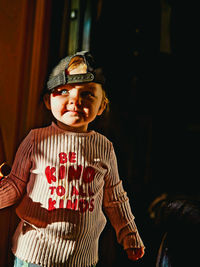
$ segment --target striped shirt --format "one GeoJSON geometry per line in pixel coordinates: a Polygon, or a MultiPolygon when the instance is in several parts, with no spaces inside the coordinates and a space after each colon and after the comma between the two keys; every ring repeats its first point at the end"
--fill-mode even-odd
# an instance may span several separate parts
{"type": "Polygon", "coordinates": [[[60,129],[54,122],[49,127],[31,130],[19,147],[9,176],[0,183],[0,209],[13,204],[20,200],[15,211],[21,220],[13,237],[13,254],[24,261],[50,267],[55,266],[81,267],[95,265],[98,261],[98,243],[99,237],[105,226],[106,222],[105,212],[116,232],[118,242],[123,245],[124,249],[143,247],[143,243],[139,235],[129,203],[127,195],[123,188],[118,172],[117,162],[112,143],[104,136],[94,131],[83,133],[73,133],[60,129]]]}

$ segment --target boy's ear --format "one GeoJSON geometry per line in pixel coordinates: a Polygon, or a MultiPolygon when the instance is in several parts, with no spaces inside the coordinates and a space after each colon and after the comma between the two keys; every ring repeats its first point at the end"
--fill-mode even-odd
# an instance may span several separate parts
{"type": "Polygon", "coordinates": [[[105,101],[102,101],[101,106],[100,104],[99,110],[97,114],[99,117],[101,115],[106,108],[107,104],[105,101]]]}
{"type": "Polygon", "coordinates": [[[43,96],[43,100],[47,109],[50,110],[51,110],[50,98],[50,94],[46,94],[43,96]]]}

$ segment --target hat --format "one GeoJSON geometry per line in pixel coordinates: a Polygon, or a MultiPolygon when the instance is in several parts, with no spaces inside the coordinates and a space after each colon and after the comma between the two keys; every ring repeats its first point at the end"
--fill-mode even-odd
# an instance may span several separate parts
{"type": "Polygon", "coordinates": [[[105,83],[105,77],[104,77],[102,69],[99,67],[97,67],[93,56],[87,51],[82,51],[74,54],[70,56],[68,56],[61,60],[57,66],[54,69],[48,80],[47,85],[47,89],[51,91],[56,87],[61,85],[77,83],[85,83],[92,82],[99,83],[102,85],[106,84],[105,83]],[[68,75],[67,70],[71,59],[76,56],[82,56],[87,66],[87,72],[85,73],[78,74],[68,75]]]}

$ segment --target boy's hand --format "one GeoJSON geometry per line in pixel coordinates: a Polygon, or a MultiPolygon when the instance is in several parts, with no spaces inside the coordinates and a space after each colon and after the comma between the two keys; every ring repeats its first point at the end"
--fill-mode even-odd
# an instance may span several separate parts
{"type": "Polygon", "coordinates": [[[131,248],[126,250],[128,257],[130,260],[134,261],[138,260],[138,259],[143,257],[144,253],[144,247],[140,248],[131,248]]]}

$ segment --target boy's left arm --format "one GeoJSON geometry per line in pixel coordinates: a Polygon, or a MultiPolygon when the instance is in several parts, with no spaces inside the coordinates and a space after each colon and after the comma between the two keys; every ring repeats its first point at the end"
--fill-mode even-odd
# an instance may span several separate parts
{"type": "Polygon", "coordinates": [[[144,245],[142,240],[140,236],[136,225],[134,219],[126,192],[124,191],[121,180],[117,185],[109,188],[105,188],[104,193],[104,209],[110,221],[116,232],[117,239],[119,243],[123,246],[127,253],[129,260],[137,260],[144,255],[144,245]]]}
{"type": "Polygon", "coordinates": [[[132,260],[136,260],[140,258],[144,255],[144,245],[137,228],[134,219],[129,202],[129,198],[128,198],[127,194],[123,188],[122,182],[119,178],[116,155],[112,146],[110,156],[110,169],[107,174],[105,178],[104,194],[103,203],[104,209],[110,221],[116,232],[117,239],[119,243],[123,246],[127,253],[128,257],[132,260]]]}

